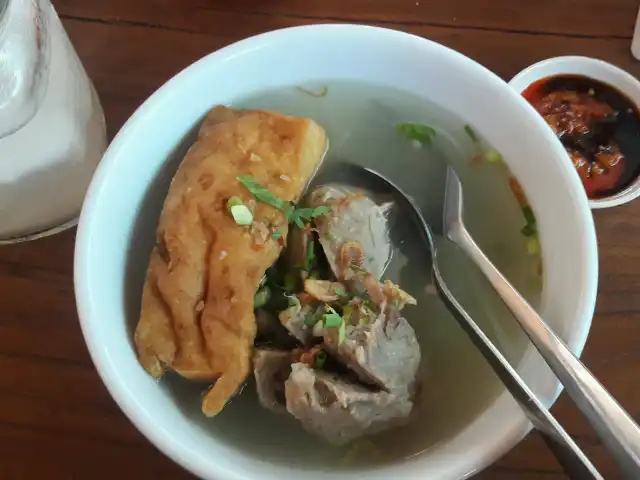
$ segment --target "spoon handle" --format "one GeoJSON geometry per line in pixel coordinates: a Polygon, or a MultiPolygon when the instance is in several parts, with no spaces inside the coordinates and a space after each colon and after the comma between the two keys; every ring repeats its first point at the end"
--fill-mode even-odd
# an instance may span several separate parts
{"type": "Polygon", "coordinates": [[[449,290],[440,273],[435,255],[433,255],[433,274],[435,287],[441,299],[502,381],[534,426],[541,434],[547,445],[572,480],[585,480],[589,479],[602,480],[602,476],[553,416],[542,404],[511,365],[464,309],[449,290]]]}
{"type": "Polygon", "coordinates": [[[617,462],[625,478],[636,480],[640,478],[640,429],[634,421],[592,374],[549,327],[537,313],[490,261],[478,246],[462,224],[459,223],[447,233],[447,237],[459,246],[480,269],[511,311],[534,345],[565,387],[567,392],[592,425],[598,435],[617,462]]]}

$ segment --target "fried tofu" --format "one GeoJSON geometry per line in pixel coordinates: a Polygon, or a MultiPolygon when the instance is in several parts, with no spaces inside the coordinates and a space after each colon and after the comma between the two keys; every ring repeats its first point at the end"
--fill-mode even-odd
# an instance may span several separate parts
{"type": "Polygon", "coordinates": [[[258,285],[265,272],[278,258],[288,233],[288,225],[282,211],[258,200],[238,181],[238,176],[248,175],[284,202],[297,202],[323,158],[327,145],[325,131],[313,121],[264,111],[235,110],[225,107],[215,107],[205,118],[196,141],[187,153],[173,179],[160,217],[155,247],[151,255],[143,292],[140,318],[135,334],[135,342],[141,364],[154,378],[160,378],[168,367],[188,379],[215,382],[203,399],[202,410],[208,416],[216,415],[244,382],[251,369],[251,358],[256,329],[253,300],[258,285]],[[252,226],[238,226],[229,213],[226,202],[236,196],[254,213],[252,226]],[[276,231],[282,237],[273,238],[276,231]]]}

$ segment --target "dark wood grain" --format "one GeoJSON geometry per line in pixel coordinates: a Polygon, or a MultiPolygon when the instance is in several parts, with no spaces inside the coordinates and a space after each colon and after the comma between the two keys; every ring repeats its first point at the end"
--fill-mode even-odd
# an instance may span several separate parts
{"type": "Polygon", "coordinates": [[[184,29],[190,31],[202,31],[218,13],[254,14],[263,17],[289,18],[293,21],[321,20],[347,22],[363,22],[384,24],[388,26],[408,24],[453,27],[460,29],[471,29],[537,33],[544,32],[565,36],[573,36],[630,38],[638,3],[633,0],[594,0],[572,1],[540,0],[536,2],[514,2],[510,0],[495,0],[480,2],[465,0],[347,0],[310,1],[306,0],[175,0],[131,2],[127,0],[113,0],[109,2],[77,0],[57,0],[60,10],[70,15],[138,23],[184,29]]]}
{"type": "MultiPolygon", "coordinates": [[[[112,137],[135,108],[167,79],[198,58],[243,37],[278,28],[320,22],[359,22],[386,26],[428,37],[465,53],[507,79],[529,63],[554,55],[579,54],[604,58],[640,76],[640,66],[628,52],[637,7],[637,0],[543,0],[534,3],[504,0],[238,0],[58,0],[54,3],[101,97],[112,137]]],[[[193,478],[155,450],[130,424],[108,395],[90,361],[77,320],[73,295],[72,270],[74,231],[53,238],[0,249],[0,475],[0,479],[96,480],[117,478],[178,480],[193,478]]],[[[595,214],[600,250],[600,283],[597,312],[584,356],[586,363],[636,419],[640,419],[640,391],[637,380],[640,363],[640,202],[595,214]]],[[[565,476],[538,436],[533,434],[478,478],[493,480],[561,480],[565,476]]],[[[617,478],[616,470],[590,428],[564,395],[553,411],[608,478],[617,478]]]]}

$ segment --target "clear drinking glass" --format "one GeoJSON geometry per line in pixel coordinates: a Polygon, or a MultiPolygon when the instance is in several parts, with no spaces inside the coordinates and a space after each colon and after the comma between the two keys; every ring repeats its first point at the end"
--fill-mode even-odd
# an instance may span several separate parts
{"type": "Polygon", "coordinates": [[[106,131],[103,111],[96,93],[54,9],[48,0],[0,0],[0,244],[14,243],[47,236],[75,225],[91,177],[106,147],[106,131]]]}

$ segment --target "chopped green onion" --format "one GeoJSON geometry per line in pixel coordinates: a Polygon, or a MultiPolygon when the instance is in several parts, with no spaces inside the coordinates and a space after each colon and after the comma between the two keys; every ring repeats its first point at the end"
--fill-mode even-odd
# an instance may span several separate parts
{"type": "Polygon", "coordinates": [[[343,319],[333,308],[326,304],[325,310],[326,308],[326,313],[322,317],[324,324],[325,328],[329,328],[336,327],[343,323],[344,323],[343,319]]]}
{"type": "Polygon", "coordinates": [[[338,314],[327,313],[323,315],[323,320],[325,328],[329,328],[336,327],[344,323],[342,317],[338,314]]]}
{"type": "Polygon", "coordinates": [[[294,217],[298,217],[302,219],[307,219],[311,218],[311,214],[312,214],[314,209],[312,208],[296,208],[292,213],[292,218],[294,217]]]}
{"type": "Polygon", "coordinates": [[[269,287],[265,286],[260,288],[257,292],[254,297],[254,309],[260,308],[267,304],[271,296],[271,292],[269,287]]]}
{"type": "Polygon", "coordinates": [[[535,225],[535,224],[528,223],[521,229],[521,233],[526,237],[531,237],[537,234],[537,229],[535,225]]]}
{"type": "Polygon", "coordinates": [[[538,239],[537,236],[535,237],[529,238],[527,242],[527,250],[529,254],[534,255],[540,252],[540,244],[538,239]]]}
{"type": "Polygon", "coordinates": [[[277,232],[273,232],[272,237],[273,240],[276,240],[282,237],[282,232],[276,231],[277,232]]]}
{"type": "Polygon", "coordinates": [[[308,244],[307,249],[304,267],[304,270],[309,271],[310,271],[313,262],[315,258],[314,242],[312,241],[311,240],[308,244]]]}
{"type": "Polygon", "coordinates": [[[327,358],[327,354],[323,351],[320,351],[315,355],[314,360],[314,365],[313,365],[315,369],[322,369],[324,366],[325,362],[327,358]]]}
{"type": "Polygon", "coordinates": [[[262,186],[250,175],[237,176],[238,181],[258,200],[280,210],[286,214],[290,211],[291,207],[290,203],[280,199],[274,194],[262,186]]]}
{"type": "Polygon", "coordinates": [[[410,140],[415,140],[426,146],[431,145],[436,134],[436,130],[427,125],[415,123],[402,123],[397,125],[397,130],[410,140]]]}
{"type": "Polygon", "coordinates": [[[302,87],[295,87],[300,91],[308,95],[316,98],[320,98],[325,97],[328,93],[328,86],[324,85],[320,92],[314,92],[310,90],[306,89],[302,87]]]}
{"type": "Polygon", "coordinates": [[[230,208],[230,212],[234,220],[238,225],[243,226],[247,226],[252,224],[253,220],[253,216],[251,212],[247,206],[243,204],[235,205],[230,208]]]}
{"type": "Polygon", "coordinates": [[[340,324],[338,332],[338,344],[342,344],[345,341],[346,337],[346,324],[344,321],[340,324]]]}
{"type": "Polygon", "coordinates": [[[504,161],[502,155],[498,152],[495,150],[490,150],[486,152],[485,151],[484,157],[487,162],[494,163],[501,163],[504,161]]]}
{"type": "Polygon", "coordinates": [[[347,296],[346,292],[343,289],[339,288],[335,288],[335,293],[340,296],[343,297],[347,296]]]}
{"type": "Polygon", "coordinates": [[[530,206],[525,206],[521,208],[521,209],[527,223],[528,224],[536,224],[536,221],[535,216],[530,206]]]}
{"type": "Polygon", "coordinates": [[[465,131],[472,141],[472,142],[477,144],[480,143],[479,137],[478,136],[475,131],[471,126],[467,124],[467,125],[463,126],[465,131]]]}
{"type": "Polygon", "coordinates": [[[304,221],[308,221],[319,216],[326,215],[330,211],[329,207],[325,206],[321,206],[313,208],[297,208],[293,209],[288,212],[288,219],[291,223],[295,223],[299,228],[304,228],[304,221]]]}
{"type": "Polygon", "coordinates": [[[304,324],[307,326],[312,327],[317,323],[319,319],[314,313],[307,315],[304,320],[304,324]]]}
{"type": "Polygon", "coordinates": [[[253,216],[251,212],[247,206],[243,204],[242,200],[238,196],[234,196],[229,198],[227,202],[227,207],[235,222],[239,225],[246,226],[251,224],[253,220],[253,216]]]}
{"type": "Polygon", "coordinates": [[[235,206],[243,205],[243,204],[242,200],[238,197],[236,196],[232,196],[227,202],[227,206],[228,210],[232,210],[230,209],[235,206]]]}
{"type": "Polygon", "coordinates": [[[322,205],[314,208],[312,213],[312,217],[316,218],[314,217],[325,215],[330,212],[330,208],[327,206],[322,205]]]}

